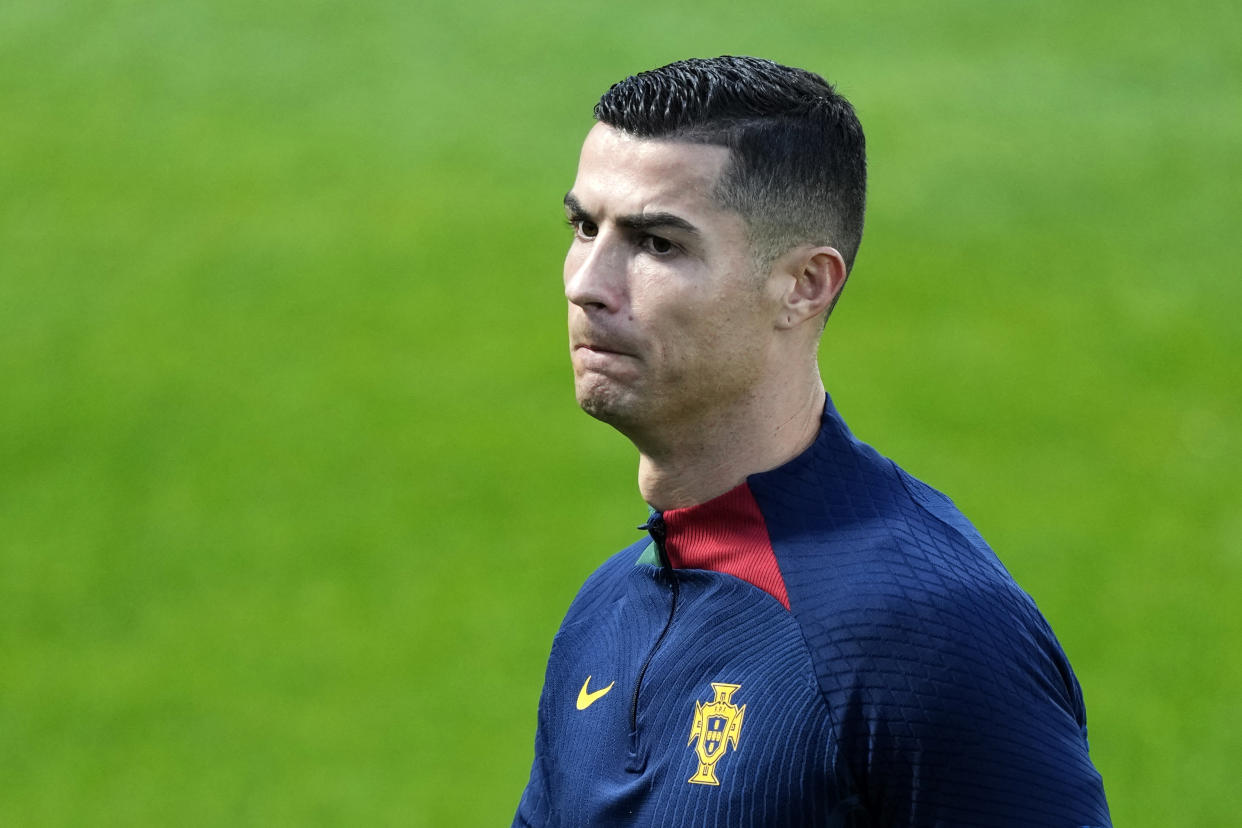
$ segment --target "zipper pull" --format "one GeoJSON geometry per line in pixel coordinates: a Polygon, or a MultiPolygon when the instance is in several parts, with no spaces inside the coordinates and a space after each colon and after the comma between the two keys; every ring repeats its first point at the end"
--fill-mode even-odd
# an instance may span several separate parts
{"type": "Polygon", "coordinates": [[[666,525],[660,512],[653,511],[649,517],[647,522],[637,528],[648,532],[654,541],[661,565],[666,569],[670,566],[665,549],[665,542],[667,531],[666,525]]]}

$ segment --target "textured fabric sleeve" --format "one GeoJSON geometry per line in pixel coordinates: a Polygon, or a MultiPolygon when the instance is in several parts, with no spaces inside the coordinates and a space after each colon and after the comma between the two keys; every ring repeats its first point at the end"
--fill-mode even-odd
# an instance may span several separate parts
{"type": "Polygon", "coordinates": [[[1043,618],[985,611],[993,601],[1008,603],[1017,596],[961,596],[924,594],[922,601],[911,601],[908,593],[898,602],[860,600],[840,615],[822,650],[828,674],[837,676],[828,685],[842,755],[854,775],[873,824],[887,826],[1105,826],[1111,824],[1100,778],[1088,756],[1083,705],[1079,686],[1043,618]]]}
{"type": "Polygon", "coordinates": [[[551,801],[547,771],[547,763],[550,757],[546,743],[544,707],[548,684],[548,677],[545,671],[545,685],[541,692],[537,716],[537,724],[534,745],[534,755],[529,779],[522,795],[512,824],[514,828],[543,828],[551,824],[551,801]]]}
{"type": "Polygon", "coordinates": [[[540,738],[536,736],[536,754],[533,761],[530,778],[520,800],[513,822],[513,828],[542,828],[549,824],[548,798],[545,778],[541,765],[540,738]]]}
{"type": "Polygon", "coordinates": [[[1082,694],[1061,648],[1032,600],[1020,589],[977,532],[945,496],[908,475],[849,433],[828,405],[823,432],[811,449],[781,469],[747,479],[764,515],[790,599],[790,608],[802,627],[835,728],[838,766],[846,768],[868,813],[866,824],[885,826],[1063,826],[1069,828],[1110,824],[1101,779],[1088,757],[1082,694]]]}

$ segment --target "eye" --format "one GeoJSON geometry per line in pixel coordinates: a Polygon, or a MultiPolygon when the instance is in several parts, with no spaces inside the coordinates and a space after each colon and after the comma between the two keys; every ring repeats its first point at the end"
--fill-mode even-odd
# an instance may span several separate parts
{"type": "Polygon", "coordinates": [[[584,219],[572,219],[568,222],[573,229],[576,237],[580,239],[592,239],[598,235],[598,227],[594,222],[584,219]]]}
{"type": "Polygon", "coordinates": [[[651,235],[647,235],[642,238],[641,245],[644,249],[656,255],[668,255],[676,250],[675,245],[670,241],[662,237],[651,235]]]}

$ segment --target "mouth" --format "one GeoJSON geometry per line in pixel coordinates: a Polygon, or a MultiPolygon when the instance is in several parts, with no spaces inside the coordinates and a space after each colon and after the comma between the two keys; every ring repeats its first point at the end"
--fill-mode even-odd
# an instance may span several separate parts
{"type": "Polygon", "coordinates": [[[590,352],[602,355],[625,356],[634,356],[634,351],[624,342],[615,337],[604,335],[599,331],[591,331],[571,332],[571,351],[575,354],[579,352],[590,352]]]}
{"type": "Polygon", "coordinates": [[[571,350],[571,357],[577,371],[582,372],[613,374],[625,364],[637,358],[631,351],[623,350],[623,346],[609,341],[591,340],[582,340],[574,343],[571,350]]]}
{"type": "Polygon", "coordinates": [[[625,356],[631,355],[614,347],[598,343],[588,342],[583,342],[574,344],[573,351],[587,351],[599,354],[625,356]]]}

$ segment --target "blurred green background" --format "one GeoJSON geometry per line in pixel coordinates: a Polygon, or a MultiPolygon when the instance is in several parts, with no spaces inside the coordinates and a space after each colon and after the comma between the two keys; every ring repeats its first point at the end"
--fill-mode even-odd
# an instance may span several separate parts
{"type": "Polygon", "coordinates": [[[834,398],[859,435],[956,499],[1053,622],[1087,693],[1093,748],[1119,826],[1235,825],[1242,763],[1242,386],[1238,222],[1242,220],[1242,27],[1237,3],[1072,2],[714,3],[682,9],[654,0],[619,5],[200,0],[9,0],[0,6],[0,825],[507,825],[529,771],[536,702],[552,634],[583,577],[610,552],[632,541],[643,515],[630,445],[575,409],[565,344],[560,262],[568,237],[559,208],[597,95],[625,75],[687,56],[757,54],[822,72],[855,102],[868,134],[872,176],[867,235],[851,283],[828,329],[821,362],[834,398]]]}

